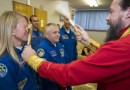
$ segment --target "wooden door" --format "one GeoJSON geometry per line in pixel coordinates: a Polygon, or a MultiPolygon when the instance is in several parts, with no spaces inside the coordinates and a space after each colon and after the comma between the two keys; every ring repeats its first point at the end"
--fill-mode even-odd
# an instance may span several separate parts
{"type": "Polygon", "coordinates": [[[45,31],[47,22],[47,11],[36,8],[34,8],[34,13],[39,19],[39,29],[43,31],[45,35],[45,31]]]}

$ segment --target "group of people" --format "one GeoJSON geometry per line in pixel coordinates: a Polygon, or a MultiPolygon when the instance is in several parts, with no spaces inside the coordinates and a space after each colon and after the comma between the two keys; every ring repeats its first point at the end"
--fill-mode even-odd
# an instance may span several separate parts
{"type": "MultiPolygon", "coordinates": [[[[11,90],[39,90],[35,76],[36,71],[40,76],[42,78],[41,83],[42,88],[45,90],[60,90],[71,89],[70,86],[76,85],[93,82],[98,84],[98,90],[128,90],[130,89],[129,85],[130,81],[129,77],[130,75],[130,41],[129,43],[130,35],[130,0],[113,0],[110,8],[110,12],[107,18],[108,24],[110,25],[110,29],[106,38],[106,43],[96,50],[94,54],[90,55],[82,60],[77,60],[77,52],[75,48],[77,44],[76,37],[79,41],[91,44],[90,40],[86,32],[79,26],[77,26],[80,35],[76,35],[70,31],[70,24],[65,24],[60,30],[56,24],[52,23],[48,23],[46,30],[46,37],[42,39],[37,47],[32,43],[32,47],[23,44],[27,42],[28,32],[28,21],[26,16],[20,14],[12,11],[8,11],[3,13],[0,17],[0,75],[0,88],[3,90],[7,90],[8,88],[11,90]],[[71,62],[75,59],[76,61],[71,62]],[[51,87],[55,87],[53,88],[51,89],[51,87]]],[[[29,19],[37,26],[38,21],[35,16],[29,19]],[[33,22],[32,18],[35,18],[33,22]]],[[[68,22],[65,17],[66,22],[68,22]]],[[[37,28],[32,28],[36,30],[37,28]]]]}
{"type": "MultiPolygon", "coordinates": [[[[19,13],[12,11],[6,11],[0,16],[1,20],[0,27],[0,50],[0,88],[3,90],[7,90],[8,88],[11,90],[63,90],[67,89],[68,90],[72,90],[71,87],[64,87],[61,85],[57,83],[50,80],[44,79],[46,78],[42,78],[25,62],[24,62],[21,56],[23,50],[25,45],[26,45],[28,38],[28,24],[29,22],[27,17],[19,13]]],[[[46,36],[44,36],[43,32],[38,28],[39,24],[39,20],[37,16],[36,15],[32,15],[29,20],[32,25],[32,37],[31,44],[32,48],[36,51],[38,56],[52,62],[59,63],[63,63],[65,64],[77,59],[77,52],[76,47],[77,43],[75,34],[71,30],[71,25],[68,20],[64,17],[64,24],[61,31],[58,25],[54,23],[51,23],[47,24],[46,29],[46,36]],[[72,49],[71,50],[71,51],[68,50],[72,49]]]]}

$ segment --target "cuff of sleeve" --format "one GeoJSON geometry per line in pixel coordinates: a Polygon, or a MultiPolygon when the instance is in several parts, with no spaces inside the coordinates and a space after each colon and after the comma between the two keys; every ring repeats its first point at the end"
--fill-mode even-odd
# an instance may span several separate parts
{"type": "Polygon", "coordinates": [[[92,39],[90,39],[91,44],[96,47],[99,48],[101,45],[97,42],[92,39]]]}
{"type": "Polygon", "coordinates": [[[31,55],[28,61],[28,64],[37,72],[39,67],[45,60],[41,58],[36,55],[32,55],[32,57],[31,55]]]}

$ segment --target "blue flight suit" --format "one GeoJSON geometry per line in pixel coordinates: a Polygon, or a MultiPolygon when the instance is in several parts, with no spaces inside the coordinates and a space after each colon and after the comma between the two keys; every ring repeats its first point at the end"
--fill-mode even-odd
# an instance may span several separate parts
{"type": "MultiPolygon", "coordinates": [[[[77,60],[77,47],[76,49],[77,43],[76,37],[74,33],[74,31],[73,33],[70,29],[70,33],[67,33],[63,25],[62,28],[60,30],[60,44],[61,42],[64,46],[64,49],[66,54],[65,55],[65,63],[70,63],[72,61],[77,60]]],[[[72,88],[71,87],[67,87],[67,90],[72,90],[72,88]]]]}
{"type": "Polygon", "coordinates": [[[41,42],[44,38],[43,33],[41,30],[34,31],[34,29],[32,33],[32,37],[31,44],[33,49],[37,49],[36,48],[41,42]]]}
{"type": "Polygon", "coordinates": [[[22,66],[18,66],[20,65],[15,61],[14,60],[10,55],[11,54],[6,53],[0,57],[0,90],[38,90],[38,86],[35,79],[34,80],[34,76],[32,76],[34,72],[33,71],[31,68],[32,67],[29,67],[27,63],[23,63],[22,57],[21,56],[22,50],[15,48],[17,54],[20,60],[20,64],[22,64],[22,66]]]}
{"type": "MultiPolygon", "coordinates": [[[[37,52],[38,56],[52,62],[59,63],[65,63],[64,58],[64,51],[63,47],[60,43],[56,43],[56,47],[47,39],[45,38],[39,45],[37,49],[37,52]]],[[[41,87],[42,85],[42,90],[60,90],[59,84],[56,83],[56,82],[48,80],[49,79],[43,79],[42,77],[41,85],[42,83],[41,87]]]]}
{"type": "Polygon", "coordinates": [[[70,29],[70,33],[67,33],[63,25],[62,28],[60,30],[60,43],[64,45],[64,49],[66,54],[65,55],[65,63],[69,63],[74,60],[77,60],[77,47],[76,49],[77,43],[76,37],[74,33],[74,31],[73,33],[70,29]]]}

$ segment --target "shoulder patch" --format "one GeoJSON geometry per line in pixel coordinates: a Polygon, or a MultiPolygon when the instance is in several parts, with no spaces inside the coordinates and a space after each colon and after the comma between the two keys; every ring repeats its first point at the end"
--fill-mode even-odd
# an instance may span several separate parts
{"type": "Polygon", "coordinates": [[[40,48],[37,50],[37,54],[40,58],[41,57],[45,55],[45,53],[44,49],[40,48]]]}
{"type": "Polygon", "coordinates": [[[8,71],[7,67],[2,63],[0,63],[0,78],[4,77],[6,75],[8,71]]]}

